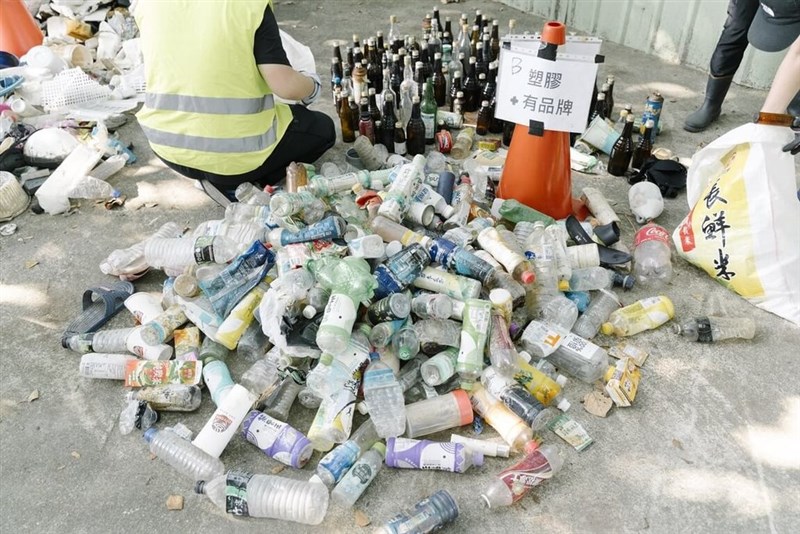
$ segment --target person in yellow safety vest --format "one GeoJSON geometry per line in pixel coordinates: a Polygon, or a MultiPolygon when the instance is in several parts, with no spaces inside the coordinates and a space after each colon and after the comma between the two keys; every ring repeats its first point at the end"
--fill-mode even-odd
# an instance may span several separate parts
{"type": "Polygon", "coordinates": [[[290,65],[283,47],[270,0],[219,0],[199,2],[195,0],[138,0],[133,11],[140,33],[147,88],[144,105],[137,117],[154,153],[168,166],[182,175],[199,180],[207,194],[223,206],[234,199],[233,192],[240,183],[251,182],[263,186],[276,183],[284,177],[286,166],[293,161],[312,163],[335,144],[335,126],[327,114],[306,109],[319,97],[321,86],[317,74],[295,71],[290,65]],[[279,102],[273,96],[302,103],[289,106],[279,102]]]}

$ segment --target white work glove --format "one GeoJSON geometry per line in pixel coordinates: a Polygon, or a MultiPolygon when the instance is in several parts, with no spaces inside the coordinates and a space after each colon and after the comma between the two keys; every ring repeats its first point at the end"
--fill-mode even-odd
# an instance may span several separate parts
{"type": "Polygon", "coordinates": [[[314,88],[310,95],[301,100],[301,104],[307,107],[316,101],[319,97],[321,93],[321,82],[319,76],[315,73],[311,73],[303,71],[299,71],[302,75],[309,77],[314,83],[314,88]]]}

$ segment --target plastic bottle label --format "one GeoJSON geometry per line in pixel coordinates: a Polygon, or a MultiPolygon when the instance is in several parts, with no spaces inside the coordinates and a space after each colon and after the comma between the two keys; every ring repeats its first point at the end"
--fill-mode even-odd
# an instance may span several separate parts
{"type": "Polygon", "coordinates": [[[698,337],[697,341],[703,343],[710,343],[714,341],[712,331],[710,320],[706,317],[697,319],[697,323],[698,337]]]}
{"type": "Polygon", "coordinates": [[[667,231],[661,226],[652,224],[648,224],[637,231],[634,240],[634,249],[644,242],[654,240],[662,242],[669,248],[670,237],[667,231]]]}
{"type": "Polygon", "coordinates": [[[218,360],[211,362],[204,367],[202,373],[203,379],[215,405],[219,405],[223,398],[222,393],[229,390],[234,384],[228,368],[224,362],[218,360]]]}
{"type": "Polygon", "coordinates": [[[319,327],[335,328],[350,331],[356,319],[356,311],[355,304],[349,296],[338,293],[333,293],[328,302],[325,309],[323,322],[319,327]]]}
{"type": "Polygon", "coordinates": [[[138,387],[168,384],[175,384],[196,385],[200,379],[202,367],[202,361],[151,361],[131,360],[126,363],[125,370],[125,387],[138,387]]]}
{"type": "Polygon", "coordinates": [[[568,334],[565,338],[561,348],[569,349],[570,352],[586,360],[591,360],[598,347],[589,341],[572,334],[568,334]]]}
{"type": "Polygon", "coordinates": [[[273,418],[264,413],[253,410],[243,422],[243,433],[246,439],[272,458],[290,466],[299,467],[292,464],[292,451],[296,443],[304,437],[301,433],[286,423],[273,418]]]}
{"type": "Polygon", "coordinates": [[[195,263],[200,264],[214,262],[213,245],[214,236],[201,236],[196,239],[194,243],[194,247],[193,251],[194,255],[195,263]]]}
{"type": "Polygon", "coordinates": [[[253,475],[243,471],[232,470],[227,473],[226,478],[225,499],[226,497],[226,512],[233,515],[240,516],[249,516],[247,486],[253,475]]]}
{"type": "Polygon", "coordinates": [[[417,440],[405,438],[395,438],[390,450],[386,454],[387,465],[397,468],[410,468],[456,472],[463,462],[458,462],[458,453],[463,451],[463,445],[453,443],[433,442],[425,440],[417,440]]]}
{"type": "Polygon", "coordinates": [[[512,502],[516,502],[519,499],[531,488],[552,477],[552,470],[545,456],[538,451],[536,451],[517,464],[501,472],[497,477],[506,485],[513,495],[512,502]]]}

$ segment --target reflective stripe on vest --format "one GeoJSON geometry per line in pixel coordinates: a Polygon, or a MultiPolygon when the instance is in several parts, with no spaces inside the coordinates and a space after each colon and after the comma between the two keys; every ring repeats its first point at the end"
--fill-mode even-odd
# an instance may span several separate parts
{"type": "Polygon", "coordinates": [[[150,109],[166,111],[176,111],[192,113],[219,114],[225,115],[248,114],[254,114],[273,109],[274,105],[273,95],[267,95],[263,97],[245,98],[204,97],[175,94],[160,94],[147,92],[145,96],[145,105],[150,109]]]}
{"type": "Polygon", "coordinates": [[[230,138],[217,138],[178,134],[155,129],[141,125],[142,129],[150,142],[155,144],[184,149],[215,153],[241,153],[256,152],[266,149],[275,143],[278,124],[277,117],[275,117],[270,128],[263,134],[246,137],[230,138]]]}

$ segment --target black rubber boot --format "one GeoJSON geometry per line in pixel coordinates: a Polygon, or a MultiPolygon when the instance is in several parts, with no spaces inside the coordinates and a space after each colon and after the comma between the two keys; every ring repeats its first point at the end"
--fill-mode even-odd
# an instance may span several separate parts
{"type": "Polygon", "coordinates": [[[800,91],[793,99],[789,104],[787,109],[787,113],[795,117],[800,117],[800,91]]]}
{"type": "Polygon", "coordinates": [[[683,128],[690,132],[699,132],[704,130],[719,117],[721,111],[721,107],[732,81],[733,76],[717,77],[709,75],[705,97],[705,99],[701,107],[686,117],[683,128]]]}

